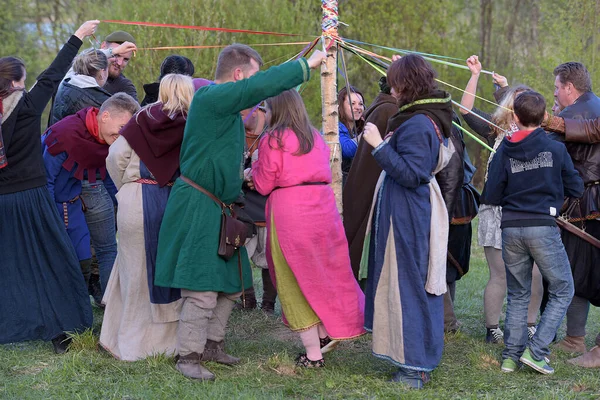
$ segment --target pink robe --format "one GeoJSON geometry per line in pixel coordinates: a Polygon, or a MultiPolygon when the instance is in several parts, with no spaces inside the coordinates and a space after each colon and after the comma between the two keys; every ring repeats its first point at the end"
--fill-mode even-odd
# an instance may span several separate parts
{"type": "MultiPolygon", "coordinates": [[[[356,337],[364,333],[364,296],[352,273],[347,242],[341,218],[337,209],[333,191],[329,185],[332,180],[330,165],[330,148],[316,131],[314,147],[307,155],[294,155],[299,145],[296,135],[289,129],[282,134],[283,150],[278,148],[276,140],[266,136],[260,142],[257,161],[252,165],[252,176],[257,192],[269,196],[266,208],[267,222],[272,214],[281,250],[298,283],[300,289],[332,339],[346,339],[356,337]],[[324,182],[328,184],[297,186],[308,182],[324,182]]],[[[275,283],[273,264],[270,247],[267,251],[267,258],[272,278],[275,283]]],[[[266,242],[270,243],[270,231],[266,242]]]]}

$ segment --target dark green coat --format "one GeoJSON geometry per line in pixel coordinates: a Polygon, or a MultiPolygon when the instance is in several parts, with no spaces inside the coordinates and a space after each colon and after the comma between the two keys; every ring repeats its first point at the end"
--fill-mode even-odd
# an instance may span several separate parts
{"type": "MultiPolygon", "coordinates": [[[[309,79],[310,70],[305,59],[299,59],[258,73],[248,79],[200,88],[195,95],[189,110],[181,151],[180,162],[181,174],[189,178],[228,204],[234,201],[240,193],[243,180],[243,155],[245,139],[243,122],[239,112],[252,107],[265,99],[297,86],[309,79]]],[[[239,275],[237,254],[227,262],[217,255],[221,213],[220,209],[213,200],[178,179],[171,192],[160,230],[156,268],[155,284],[160,286],[186,289],[196,291],[212,291],[230,293],[240,292],[242,288],[239,275]]],[[[253,285],[246,249],[242,248],[244,287],[249,288],[253,285]]]]}

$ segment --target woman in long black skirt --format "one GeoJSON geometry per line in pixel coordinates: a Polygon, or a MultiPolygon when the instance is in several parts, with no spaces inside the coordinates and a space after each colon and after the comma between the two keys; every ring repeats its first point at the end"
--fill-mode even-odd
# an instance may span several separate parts
{"type": "Polygon", "coordinates": [[[30,340],[53,340],[55,352],[64,352],[68,343],[65,332],[76,332],[92,327],[92,314],[90,302],[76,254],[65,229],[68,220],[60,217],[46,186],[47,180],[41,152],[41,114],[67,72],[85,37],[94,34],[99,21],[89,21],[84,23],[66,43],[50,66],[39,76],[37,82],[29,92],[25,91],[26,70],[23,61],[14,57],[0,58],[0,285],[0,344],[30,340]]]}

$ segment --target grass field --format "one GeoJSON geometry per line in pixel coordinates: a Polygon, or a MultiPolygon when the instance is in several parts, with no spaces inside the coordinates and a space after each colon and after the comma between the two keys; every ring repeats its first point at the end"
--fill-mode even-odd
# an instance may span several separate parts
{"type": "MultiPolygon", "coordinates": [[[[457,334],[447,336],[442,362],[432,375],[432,380],[423,391],[411,391],[400,385],[386,382],[395,368],[370,354],[370,337],[366,336],[357,341],[342,343],[337,350],[326,356],[326,368],[319,370],[296,370],[292,360],[302,349],[298,338],[284,327],[279,318],[269,317],[258,311],[248,312],[234,311],[226,339],[228,352],[243,359],[242,364],[234,369],[209,362],[208,367],[217,375],[215,383],[201,383],[187,380],[174,369],[174,359],[160,356],[133,363],[115,361],[110,355],[96,349],[103,312],[95,310],[94,332],[78,337],[67,355],[54,355],[51,343],[38,342],[20,343],[0,346],[0,399],[213,399],[269,399],[273,398],[378,399],[596,399],[600,398],[600,370],[588,370],[574,367],[564,362],[570,355],[556,351],[551,354],[552,365],[556,370],[555,375],[543,376],[525,368],[509,375],[500,373],[501,345],[485,345],[482,295],[488,274],[482,251],[474,246],[471,270],[457,285],[456,313],[463,326],[457,334]]],[[[592,307],[589,317],[587,343],[589,349],[600,328],[600,311],[592,307]]],[[[260,285],[259,274],[255,274],[258,289],[260,285]]],[[[565,335],[563,324],[558,337],[565,335]]]]}

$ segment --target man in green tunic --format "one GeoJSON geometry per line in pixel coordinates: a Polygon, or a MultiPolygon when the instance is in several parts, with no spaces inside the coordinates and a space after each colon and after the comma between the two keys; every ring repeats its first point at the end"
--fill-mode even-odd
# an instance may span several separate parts
{"type": "MultiPolygon", "coordinates": [[[[235,302],[243,289],[252,287],[252,277],[246,250],[241,248],[243,282],[241,282],[237,254],[228,261],[217,255],[220,231],[221,209],[212,199],[178,178],[171,192],[162,223],[159,237],[155,285],[182,289],[183,304],[177,332],[179,357],[176,368],[186,377],[203,380],[214,380],[214,375],[201,365],[201,361],[214,361],[229,365],[238,363],[239,359],[225,354],[223,347],[225,328],[235,302]]],[[[271,68],[263,72],[258,72],[262,62],[260,55],[250,47],[238,43],[225,48],[219,55],[215,76],[215,84],[200,88],[195,95],[189,111],[180,156],[181,175],[191,180],[227,204],[232,203],[240,194],[243,178],[244,127],[240,112],[308,80],[310,76],[310,69],[319,66],[326,56],[318,50],[308,60],[302,59],[271,68]]]]}

